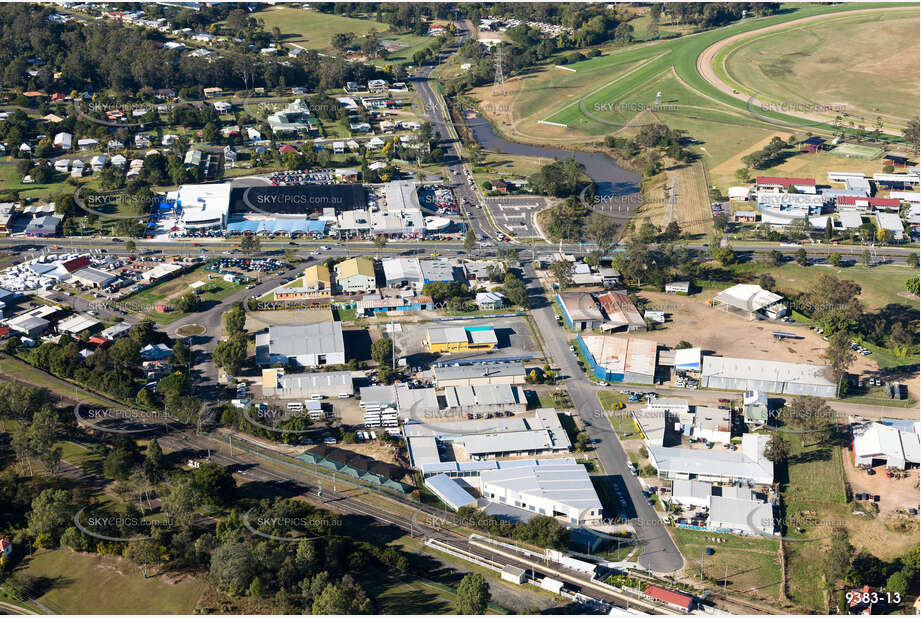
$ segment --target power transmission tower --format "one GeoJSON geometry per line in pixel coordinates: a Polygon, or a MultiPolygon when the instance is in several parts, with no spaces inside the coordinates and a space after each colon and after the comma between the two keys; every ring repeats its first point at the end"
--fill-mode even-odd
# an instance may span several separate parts
{"type": "Polygon", "coordinates": [[[506,95],[506,90],[504,82],[504,77],[502,65],[502,47],[500,43],[495,46],[497,51],[496,56],[496,66],[495,79],[492,91],[493,95],[497,94],[506,95]]]}

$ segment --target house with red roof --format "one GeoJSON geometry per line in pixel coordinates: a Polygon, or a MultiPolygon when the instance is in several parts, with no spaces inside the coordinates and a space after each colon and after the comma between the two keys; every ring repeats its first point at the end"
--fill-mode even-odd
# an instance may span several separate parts
{"type": "Polygon", "coordinates": [[[793,186],[798,192],[816,194],[816,182],[814,178],[786,177],[758,176],[756,179],[756,184],[755,189],[759,191],[772,191],[783,192],[787,191],[790,186],[793,186]]]}
{"type": "Polygon", "coordinates": [[[694,598],[686,594],[654,585],[647,585],[643,592],[645,596],[661,602],[669,606],[689,613],[694,606],[694,598]]]}
{"type": "Polygon", "coordinates": [[[852,615],[875,615],[885,613],[883,609],[886,605],[887,598],[885,593],[881,593],[875,588],[865,584],[863,587],[848,590],[848,613],[852,615]]]}
{"type": "Polygon", "coordinates": [[[839,212],[846,211],[853,211],[865,214],[874,210],[893,210],[898,212],[901,205],[901,200],[894,198],[890,198],[851,196],[837,196],[837,207],[839,212]]]}
{"type": "Polygon", "coordinates": [[[298,152],[297,148],[294,147],[288,144],[283,144],[283,145],[279,147],[279,152],[283,154],[286,153],[291,152],[296,153],[298,152]]]}

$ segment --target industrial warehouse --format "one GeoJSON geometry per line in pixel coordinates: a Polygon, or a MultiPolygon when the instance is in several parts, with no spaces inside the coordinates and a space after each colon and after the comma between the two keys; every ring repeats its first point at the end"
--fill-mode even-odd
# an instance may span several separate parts
{"type": "Polygon", "coordinates": [[[807,395],[829,398],[835,397],[837,388],[831,376],[831,368],[827,366],[785,362],[708,356],[703,356],[702,364],[701,387],[720,390],[757,391],[780,394],[807,395]]]}
{"type": "Polygon", "coordinates": [[[644,384],[653,384],[656,370],[657,358],[657,344],[649,340],[598,335],[579,335],[577,339],[579,346],[589,363],[590,368],[595,377],[605,381],[644,384]]]}

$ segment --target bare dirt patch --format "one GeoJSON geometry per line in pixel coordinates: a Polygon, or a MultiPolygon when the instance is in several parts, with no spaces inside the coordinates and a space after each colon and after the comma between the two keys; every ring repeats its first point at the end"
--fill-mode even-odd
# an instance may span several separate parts
{"type": "MultiPolygon", "coordinates": [[[[656,292],[643,291],[638,296],[648,299],[654,308],[665,309],[668,319],[661,330],[642,333],[642,337],[673,348],[681,340],[722,356],[816,364],[826,364],[822,356],[827,344],[813,331],[798,326],[794,331],[804,339],[779,341],[774,339],[772,332],[778,330],[790,331],[793,325],[753,321],[728,313],[722,309],[708,307],[706,301],[716,295],[716,291],[708,290],[693,296],[681,296],[656,292]]],[[[850,369],[852,373],[877,371],[876,364],[861,355],[850,369]]]]}

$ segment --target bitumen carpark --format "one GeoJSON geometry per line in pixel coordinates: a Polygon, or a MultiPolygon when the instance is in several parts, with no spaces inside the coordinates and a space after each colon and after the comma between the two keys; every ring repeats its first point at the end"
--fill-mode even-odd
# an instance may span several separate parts
{"type": "Polygon", "coordinates": [[[485,199],[492,218],[499,227],[512,237],[523,238],[533,238],[540,237],[533,223],[534,214],[545,206],[544,198],[532,197],[490,197],[485,199]]]}

